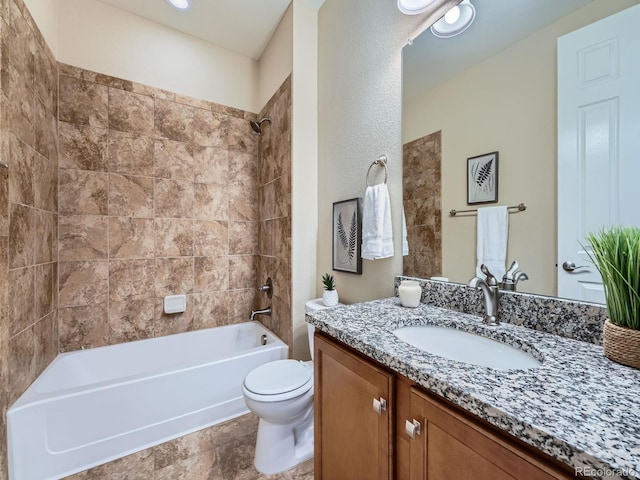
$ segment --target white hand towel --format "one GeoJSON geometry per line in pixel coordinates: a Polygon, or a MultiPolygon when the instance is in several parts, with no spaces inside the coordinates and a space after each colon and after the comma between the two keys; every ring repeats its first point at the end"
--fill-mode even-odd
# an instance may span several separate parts
{"type": "Polygon", "coordinates": [[[388,189],[386,184],[382,183],[366,188],[363,206],[362,233],[362,244],[361,257],[370,260],[386,258],[394,255],[394,250],[392,232],[390,201],[388,189]]]}
{"type": "Polygon", "coordinates": [[[403,206],[402,219],[402,255],[404,256],[408,256],[409,254],[409,248],[407,234],[407,230],[405,212],[403,206]]]}
{"type": "Polygon", "coordinates": [[[476,275],[481,278],[485,277],[480,268],[481,264],[485,264],[489,270],[496,278],[500,282],[506,271],[505,266],[507,250],[508,232],[508,211],[506,206],[497,206],[493,207],[478,208],[477,221],[477,262],[476,275]]]}

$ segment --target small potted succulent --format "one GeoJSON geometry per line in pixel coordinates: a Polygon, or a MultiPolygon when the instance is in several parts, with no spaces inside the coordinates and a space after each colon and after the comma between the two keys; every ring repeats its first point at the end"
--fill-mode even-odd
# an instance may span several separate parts
{"type": "Polygon", "coordinates": [[[604,354],[611,360],[640,369],[640,228],[615,226],[595,233],[590,233],[585,237],[592,249],[589,255],[602,277],[608,316],[604,326],[603,337],[604,354]]]}
{"type": "Polygon", "coordinates": [[[339,300],[337,291],[335,288],[335,280],[333,275],[326,273],[322,277],[322,282],[324,286],[324,290],[322,298],[324,305],[329,307],[337,305],[339,300]]]}

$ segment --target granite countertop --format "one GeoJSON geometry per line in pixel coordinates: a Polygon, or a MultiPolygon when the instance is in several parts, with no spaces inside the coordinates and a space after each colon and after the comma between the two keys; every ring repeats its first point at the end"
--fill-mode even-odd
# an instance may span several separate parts
{"type": "Polygon", "coordinates": [[[307,314],[307,321],[320,330],[470,412],[592,478],[601,478],[612,472],[621,478],[640,479],[640,371],[614,363],[603,356],[603,347],[506,323],[496,326],[483,325],[479,317],[423,304],[416,308],[402,308],[397,297],[334,308],[307,314]],[[400,340],[391,332],[398,327],[424,324],[448,326],[480,334],[522,349],[543,362],[539,368],[527,370],[499,370],[462,363],[427,353],[400,340]]]}

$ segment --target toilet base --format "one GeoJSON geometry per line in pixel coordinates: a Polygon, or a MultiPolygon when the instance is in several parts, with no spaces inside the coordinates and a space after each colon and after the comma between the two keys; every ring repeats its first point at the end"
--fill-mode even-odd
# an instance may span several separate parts
{"type": "Polygon", "coordinates": [[[269,423],[263,419],[259,420],[258,432],[255,451],[254,466],[261,473],[270,475],[283,472],[313,457],[314,447],[313,409],[311,409],[303,420],[291,425],[284,425],[269,423]]]}

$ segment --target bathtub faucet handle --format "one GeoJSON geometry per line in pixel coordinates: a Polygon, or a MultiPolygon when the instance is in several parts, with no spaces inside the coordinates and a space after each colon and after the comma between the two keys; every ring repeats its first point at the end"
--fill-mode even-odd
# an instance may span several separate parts
{"type": "Polygon", "coordinates": [[[267,294],[268,298],[272,298],[273,292],[273,283],[271,277],[268,277],[264,285],[259,286],[257,289],[260,292],[264,292],[267,294]]]}

